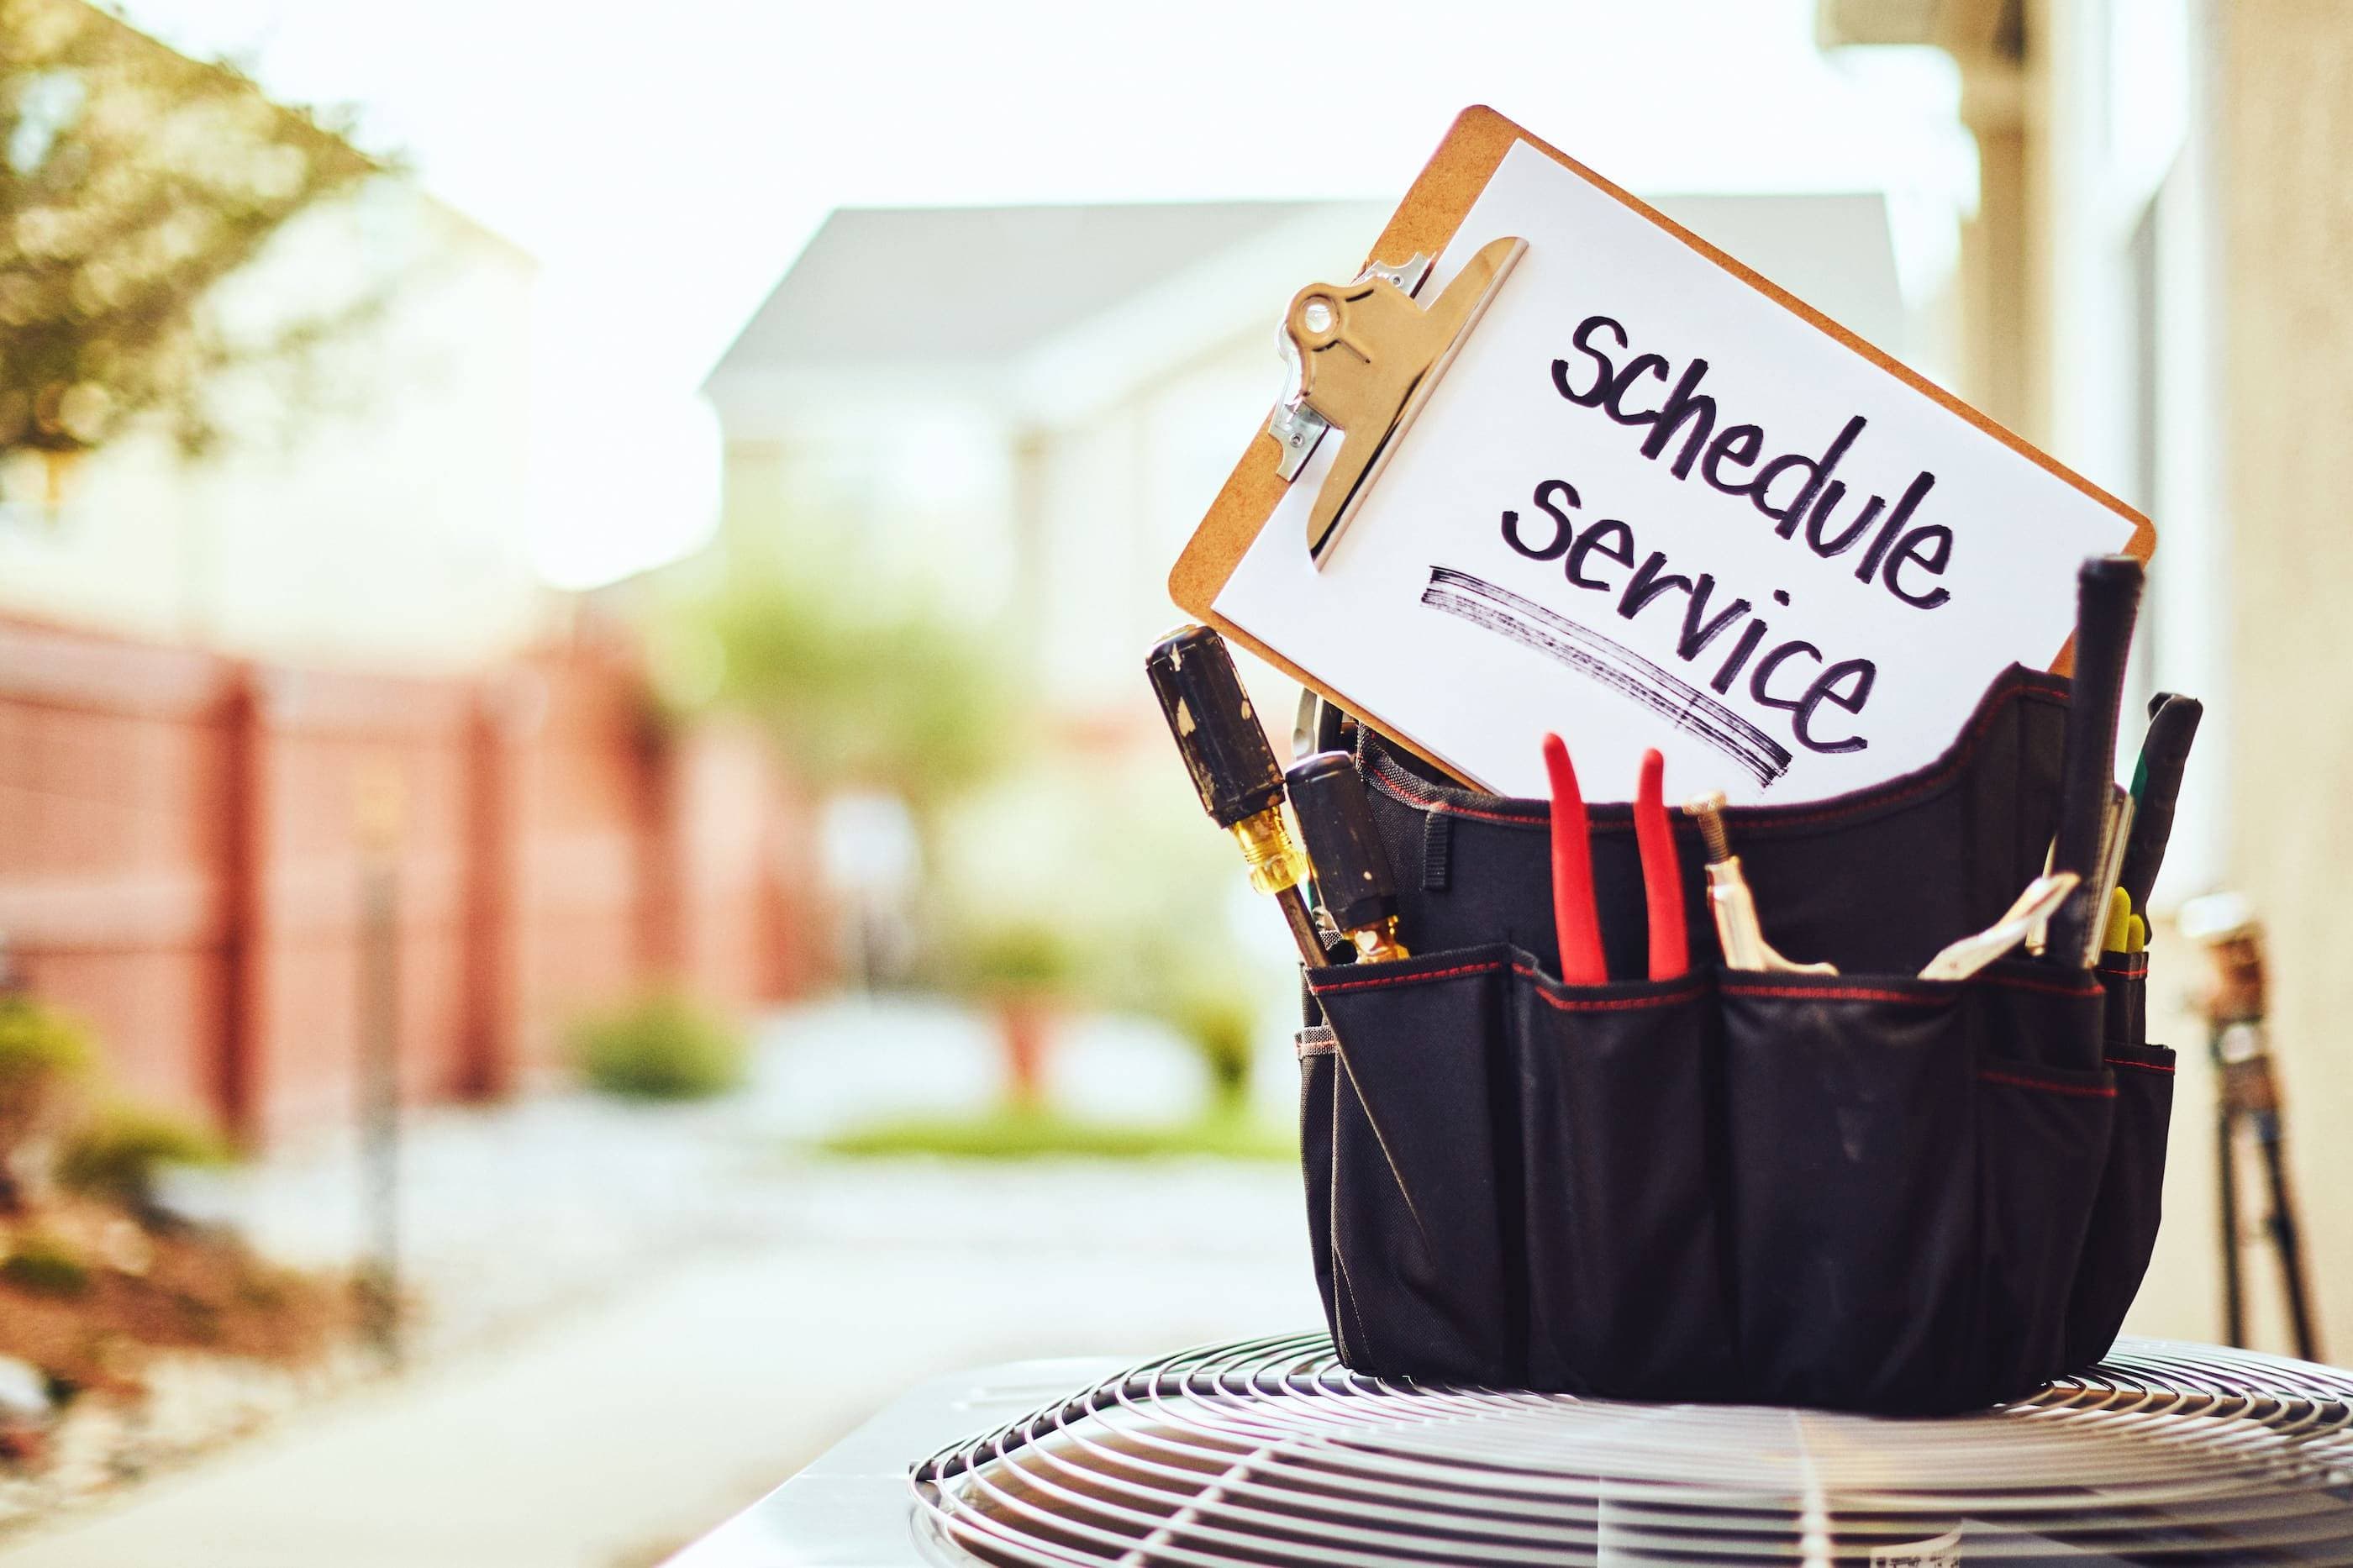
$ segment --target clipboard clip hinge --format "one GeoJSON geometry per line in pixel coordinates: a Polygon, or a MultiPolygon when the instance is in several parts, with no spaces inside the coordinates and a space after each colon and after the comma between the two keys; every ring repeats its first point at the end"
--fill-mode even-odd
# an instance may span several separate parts
{"type": "Polygon", "coordinates": [[[1318,569],[1453,358],[1526,249],[1525,241],[1506,236],[1482,246],[1427,308],[1414,300],[1431,271],[1431,259],[1418,255],[1400,266],[1371,265],[1348,285],[1311,284],[1293,296],[1278,338],[1291,380],[1267,426],[1281,450],[1277,471],[1285,482],[1293,481],[1332,428],[1340,428],[1344,440],[1313,504],[1306,531],[1310,557],[1318,569]]]}
{"type": "Polygon", "coordinates": [[[1328,422],[1303,405],[1288,401],[1277,403],[1267,425],[1267,433],[1276,440],[1282,455],[1278,458],[1278,474],[1287,483],[1294,479],[1331,426],[1328,422]]]}
{"type": "MultiPolygon", "coordinates": [[[[1276,332],[1278,351],[1286,367],[1284,392],[1274,406],[1265,430],[1279,446],[1278,473],[1285,484],[1294,480],[1332,426],[1330,422],[1303,403],[1301,394],[1303,364],[1285,322],[1278,322],[1276,332]]],[[[1378,278],[1411,298],[1418,294],[1434,265],[1435,258],[1418,252],[1400,265],[1374,260],[1360,272],[1356,282],[1378,278]]]]}

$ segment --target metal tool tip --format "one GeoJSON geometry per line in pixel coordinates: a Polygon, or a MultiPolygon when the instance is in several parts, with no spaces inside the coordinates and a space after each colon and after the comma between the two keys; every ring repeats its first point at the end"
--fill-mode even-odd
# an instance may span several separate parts
{"type": "Polygon", "coordinates": [[[1727,838],[1720,814],[1726,804],[1726,796],[1720,791],[1711,791],[1692,797],[1683,806],[1685,814],[1696,819],[1705,846],[1708,860],[1719,862],[1731,858],[1727,838]]]}

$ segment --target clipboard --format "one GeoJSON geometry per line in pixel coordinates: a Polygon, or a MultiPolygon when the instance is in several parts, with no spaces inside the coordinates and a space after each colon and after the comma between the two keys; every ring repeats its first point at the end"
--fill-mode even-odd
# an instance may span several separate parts
{"type": "MultiPolygon", "coordinates": [[[[1408,258],[1439,256],[1452,240],[1478,197],[1515,144],[1525,143],[1877,368],[1905,384],[2126,521],[2133,530],[2123,551],[2146,563],[2155,549],[2156,531],[2149,519],[1629,193],[1536,137],[1492,108],[1475,105],[1460,114],[1377,240],[1367,263],[1367,274],[1390,277],[1408,258]]],[[[1173,567],[1167,584],[1172,598],[1189,616],[1216,628],[1304,686],[1366,721],[1386,736],[1444,772],[1451,769],[1382,715],[1292,661],[1216,610],[1216,601],[1289,489],[1278,441],[1262,426],[1253,437],[1173,567]]],[[[2071,668],[2072,642],[2060,649],[2051,668],[2063,675],[2071,668]]]]}

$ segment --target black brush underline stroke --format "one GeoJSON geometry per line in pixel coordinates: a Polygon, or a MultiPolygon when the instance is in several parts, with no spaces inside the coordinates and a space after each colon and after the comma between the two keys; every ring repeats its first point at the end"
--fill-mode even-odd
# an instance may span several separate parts
{"type": "Polygon", "coordinates": [[[1622,695],[1729,757],[1767,788],[1788,773],[1792,754],[1753,723],[1703,690],[1613,640],[1511,591],[1457,569],[1434,564],[1420,602],[1529,647],[1622,695]]]}

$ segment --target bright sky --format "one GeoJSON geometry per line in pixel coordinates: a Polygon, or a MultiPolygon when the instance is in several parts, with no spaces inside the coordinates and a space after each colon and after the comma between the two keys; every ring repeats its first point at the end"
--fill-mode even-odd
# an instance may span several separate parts
{"type": "Polygon", "coordinates": [[[1907,284],[1939,267],[1956,208],[1974,198],[1974,167],[1955,131],[1951,71],[1901,50],[1831,63],[1812,47],[1814,0],[1540,0],[1521,4],[1279,8],[1258,0],[1187,0],[1177,5],[1042,0],[872,5],[666,0],[657,5],[471,0],[128,0],[131,20],[187,52],[237,56],[281,100],[355,106],[364,146],[404,153],[434,192],[532,251],[542,262],[543,570],[559,583],[600,581],[680,550],[680,523],[657,521],[666,459],[633,487],[609,469],[617,447],[645,445],[646,410],[700,451],[712,438],[684,402],[827,213],[836,205],[1398,195],[1462,105],[1487,101],[1621,183],[1648,191],[1885,190],[1894,202],[1907,284]],[[604,459],[593,487],[578,478],[592,453],[604,459]]]}

